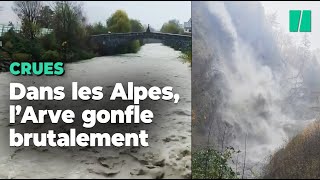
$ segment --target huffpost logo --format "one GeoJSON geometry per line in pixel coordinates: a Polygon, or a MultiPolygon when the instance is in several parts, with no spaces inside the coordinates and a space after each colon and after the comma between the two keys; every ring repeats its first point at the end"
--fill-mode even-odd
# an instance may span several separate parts
{"type": "Polygon", "coordinates": [[[290,10],[289,13],[289,28],[290,32],[311,32],[311,10],[290,10]]]}

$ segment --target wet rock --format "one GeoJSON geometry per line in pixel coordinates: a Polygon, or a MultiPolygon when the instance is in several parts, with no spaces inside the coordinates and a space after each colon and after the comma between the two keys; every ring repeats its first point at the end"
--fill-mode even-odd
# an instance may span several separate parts
{"type": "Polygon", "coordinates": [[[153,164],[153,165],[161,167],[164,167],[165,163],[165,159],[161,159],[163,160],[155,161],[153,164]]]}
{"type": "Polygon", "coordinates": [[[149,169],[153,169],[157,167],[153,165],[152,165],[147,165],[145,166],[149,169]]]}
{"type": "Polygon", "coordinates": [[[191,171],[189,171],[182,175],[183,178],[187,179],[191,179],[192,178],[191,171]]]}
{"type": "Polygon", "coordinates": [[[146,175],[147,172],[143,169],[134,169],[133,172],[130,172],[131,175],[141,176],[142,175],[146,175]]]}
{"type": "Polygon", "coordinates": [[[176,110],[174,111],[173,112],[173,113],[181,116],[191,116],[190,112],[182,110],[176,110]]]}
{"type": "Polygon", "coordinates": [[[121,155],[127,155],[131,157],[136,161],[137,161],[141,164],[144,165],[148,165],[149,163],[149,162],[141,157],[138,156],[138,155],[130,153],[131,152],[124,151],[119,153],[121,155]]]}
{"type": "Polygon", "coordinates": [[[113,169],[120,166],[124,163],[124,160],[120,161],[122,160],[119,160],[119,157],[100,157],[99,156],[98,161],[100,164],[101,165],[104,167],[111,169],[113,169]]]}
{"type": "Polygon", "coordinates": [[[88,169],[89,173],[91,173],[104,176],[105,177],[112,177],[118,174],[120,171],[114,170],[115,171],[110,171],[106,172],[101,170],[88,169]]]}
{"type": "Polygon", "coordinates": [[[149,172],[152,178],[155,179],[163,179],[165,175],[165,172],[164,171],[159,169],[155,169],[155,170],[149,172]]]}
{"type": "Polygon", "coordinates": [[[191,155],[191,154],[190,150],[186,150],[188,149],[181,151],[181,155],[184,157],[190,155],[191,155]]]}
{"type": "Polygon", "coordinates": [[[169,137],[167,137],[164,139],[162,140],[167,143],[173,141],[179,141],[179,139],[178,139],[173,135],[169,137]]]}

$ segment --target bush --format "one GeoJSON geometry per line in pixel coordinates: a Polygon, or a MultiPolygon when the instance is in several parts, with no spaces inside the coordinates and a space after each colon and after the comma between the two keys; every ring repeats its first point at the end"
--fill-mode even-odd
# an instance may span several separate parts
{"type": "Polygon", "coordinates": [[[42,59],[41,58],[41,54],[43,51],[42,47],[41,47],[40,43],[36,42],[30,43],[31,45],[30,50],[30,54],[31,54],[33,59],[36,60],[42,59]]]}
{"type": "Polygon", "coordinates": [[[191,67],[192,63],[192,55],[191,51],[186,51],[188,52],[182,52],[182,54],[183,55],[179,56],[183,61],[185,63],[189,63],[191,67]]]}
{"type": "Polygon", "coordinates": [[[41,59],[43,61],[60,61],[60,57],[58,52],[57,51],[53,51],[49,50],[42,54],[41,59]]]}
{"type": "MultiPolygon", "coordinates": [[[[118,45],[117,47],[108,49],[107,55],[121,54],[130,53],[135,53],[139,51],[141,46],[139,40],[136,40],[126,43],[118,45]]],[[[102,54],[106,53],[104,52],[100,53],[102,54]]]]}
{"type": "Polygon", "coordinates": [[[84,51],[80,51],[79,56],[79,60],[83,60],[90,59],[96,56],[95,55],[95,54],[90,52],[84,51]]]}
{"type": "Polygon", "coordinates": [[[0,51],[0,60],[6,59],[10,59],[10,55],[6,52],[4,52],[0,51]]]}
{"type": "Polygon", "coordinates": [[[83,60],[90,59],[96,56],[95,55],[95,54],[91,52],[83,50],[77,49],[76,50],[72,50],[71,55],[68,59],[68,60],[72,61],[83,60]]]}
{"type": "Polygon", "coordinates": [[[51,34],[46,35],[40,39],[41,44],[44,49],[44,50],[48,51],[49,50],[53,50],[57,49],[57,44],[58,44],[56,40],[55,36],[52,32],[51,34]]]}
{"type": "Polygon", "coordinates": [[[7,41],[4,46],[4,48],[9,50],[13,48],[13,45],[11,41],[7,41]]]}
{"type": "Polygon", "coordinates": [[[200,150],[194,151],[192,155],[192,178],[195,179],[233,179],[237,178],[237,173],[233,171],[231,167],[228,166],[228,160],[230,160],[231,159],[233,154],[237,152],[232,148],[228,148],[222,153],[214,149],[210,149],[200,150]]]}
{"type": "Polygon", "coordinates": [[[264,170],[264,174],[263,178],[272,179],[320,179],[320,173],[319,169],[320,165],[320,128],[320,121],[318,120],[313,123],[306,128],[302,133],[296,136],[283,148],[279,150],[271,156],[270,160],[266,166],[264,170]]]}
{"type": "Polygon", "coordinates": [[[128,50],[130,53],[135,53],[139,51],[141,46],[140,45],[140,41],[139,40],[135,40],[135,41],[130,42],[128,50]]]}
{"type": "Polygon", "coordinates": [[[26,51],[25,44],[27,44],[25,39],[19,34],[18,34],[12,30],[10,30],[4,34],[2,38],[2,39],[4,43],[4,49],[5,47],[8,51],[13,52],[27,53],[26,51]]]}
{"type": "Polygon", "coordinates": [[[16,61],[30,61],[32,59],[32,55],[31,54],[23,53],[14,53],[12,56],[13,60],[16,61]]]}

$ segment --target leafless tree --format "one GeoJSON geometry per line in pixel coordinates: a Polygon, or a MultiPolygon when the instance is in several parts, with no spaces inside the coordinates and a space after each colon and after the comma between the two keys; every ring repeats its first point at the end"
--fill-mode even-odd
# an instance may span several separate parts
{"type": "Polygon", "coordinates": [[[244,179],[244,174],[246,163],[246,153],[247,139],[247,135],[246,133],[245,140],[245,145],[244,158],[242,170],[242,179],[244,179]]]}
{"type": "Polygon", "coordinates": [[[28,38],[33,39],[34,39],[36,35],[38,30],[37,25],[37,20],[38,22],[40,12],[43,6],[41,1],[14,1],[13,10],[17,15],[21,21],[22,23],[22,28],[23,32],[28,38]]]}
{"type": "MultiPolygon", "coordinates": [[[[209,127],[208,128],[207,144],[207,148],[208,154],[207,152],[208,158],[207,156],[205,164],[206,168],[205,173],[205,178],[207,178],[208,169],[209,153],[210,145],[210,141],[212,129],[213,123],[215,121],[211,120],[210,123],[209,127]]],[[[210,112],[209,117],[211,117],[211,113],[210,112]]]]}
{"type": "Polygon", "coordinates": [[[227,127],[225,124],[224,129],[221,142],[221,152],[224,150],[225,140],[227,127]]]}
{"type": "Polygon", "coordinates": [[[236,159],[236,163],[235,172],[238,173],[238,166],[239,160],[238,162],[239,153],[237,153],[236,159]]]}

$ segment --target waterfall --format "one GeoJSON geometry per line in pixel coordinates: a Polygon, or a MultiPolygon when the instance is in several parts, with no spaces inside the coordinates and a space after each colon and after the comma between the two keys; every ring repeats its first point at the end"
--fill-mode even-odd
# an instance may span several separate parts
{"type": "MultiPolygon", "coordinates": [[[[214,121],[213,128],[209,131],[213,131],[212,142],[218,146],[225,143],[243,151],[246,137],[246,159],[249,168],[263,163],[267,157],[284,144],[288,139],[302,130],[305,125],[316,118],[316,112],[312,109],[313,105],[317,105],[317,91],[320,98],[320,67],[318,62],[309,50],[307,45],[303,46],[296,42],[291,42],[290,38],[283,30],[275,28],[270,22],[260,2],[193,2],[192,6],[193,32],[193,80],[198,82],[197,87],[192,88],[204,88],[206,99],[202,104],[215,102],[210,107],[210,119],[206,122],[207,126],[210,121],[214,121]],[[221,131],[221,123],[226,125],[228,132],[221,131]],[[227,137],[220,138],[227,133],[227,137]]],[[[201,95],[193,95],[193,107],[198,106],[197,98],[201,95]]],[[[201,132],[210,130],[202,128],[201,132]]],[[[196,134],[194,138],[200,138],[196,134]]]]}

